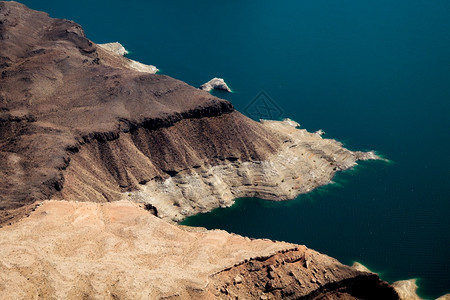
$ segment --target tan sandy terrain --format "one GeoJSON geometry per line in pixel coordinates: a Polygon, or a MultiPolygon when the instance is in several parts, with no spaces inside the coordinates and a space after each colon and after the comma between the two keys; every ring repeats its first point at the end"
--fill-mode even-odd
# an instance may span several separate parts
{"type": "Polygon", "coordinates": [[[169,224],[146,211],[133,202],[125,201],[103,204],[83,202],[46,201],[28,217],[15,224],[0,229],[0,299],[158,299],[162,297],[187,298],[226,298],[233,293],[244,299],[264,297],[276,298],[283,289],[296,292],[290,296],[306,295],[329,283],[334,283],[333,293],[340,289],[350,295],[355,292],[347,281],[361,282],[368,285],[368,291],[393,297],[395,293],[375,275],[359,272],[327,256],[301,246],[266,240],[253,240],[219,230],[208,231],[200,229],[196,230],[169,224]],[[277,283],[279,288],[270,289],[277,283]],[[255,282],[261,287],[255,289],[255,282]],[[274,283],[268,285],[265,281],[274,283]]]}
{"type": "Polygon", "coordinates": [[[121,201],[108,204],[56,201],[49,201],[40,206],[31,216],[16,224],[3,228],[0,232],[0,293],[3,299],[31,299],[39,297],[59,299],[77,299],[87,296],[100,299],[118,296],[125,299],[151,299],[178,294],[183,295],[189,292],[184,289],[205,289],[209,275],[250,257],[274,254],[277,250],[294,248],[294,245],[261,240],[253,240],[217,230],[206,232],[190,232],[176,226],[170,225],[129,201],[121,201]]]}

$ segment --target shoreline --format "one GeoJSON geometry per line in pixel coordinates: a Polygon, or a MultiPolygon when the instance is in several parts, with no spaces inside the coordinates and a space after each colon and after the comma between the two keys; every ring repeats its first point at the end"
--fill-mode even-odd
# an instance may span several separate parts
{"type": "Polygon", "coordinates": [[[371,293],[383,295],[382,299],[396,299],[394,289],[374,275],[360,272],[326,255],[310,249],[305,246],[265,239],[252,239],[220,230],[191,230],[185,227],[170,224],[154,216],[132,201],[120,201],[105,203],[48,200],[42,202],[30,216],[11,226],[1,228],[0,268],[5,284],[0,288],[3,295],[16,299],[26,299],[36,297],[68,299],[79,299],[80,295],[97,298],[144,299],[178,298],[187,299],[225,299],[229,294],[244,299],[278,299],[282,296],[293,291],[299,296],[307,296],[313,293],[321,293],[322,285],[337,284],[330,292],[357,295],[359,290],[353,287],[361,284],[371,293]]]}
{"type": "Polygon", "coordinates": [[[272,202],[274,203],[281,202],[288,206],[295,201],[310,201],[312,197],[315,197],[315,194],[325,194],[329,193],[328,189],[337,188],[342,188],[348,181],[343,182],[339,180],[333,180],[338,176],[344,175],[346,173],[357,173],[361,171],[360,168],[365,167],[360,163],[371,163],[382,162],[384,159],[379,159],[377,160],[372,160],[360,161],[352,167],[335,173],[330,182],[312,189],[311,191],[299,194],[292,199],[275,200],[271,199],[265,199],[257,197],[239,197],[234,199],[231,206],[223,207],[217,207],[210,211],[202,212],[189,216],[181,221],[178,222],[178,224],[187,226],[198,227],[194,225],[185,225],[184,222],[190,218],[205,214],[214,213],[215,210],[226,209],[232,208],[234,206],[240,201],[246,201],[243,199],[255,199],[262,202],[272,202]],[[304,199],[300,199],[301,196],[304,199]]]}
{"type": "Polygon", "coordinates": [[[303,129],[298,128],[298,123],[289,119],[282,121],[275,121],[263,120],[259,124],[268,130],[274,132],[274,136],[281,136],[284,140],[282,148],[264,161],[237,162],[227,162],[214,166],[204,166],[183,171],[167,179],[160,181],[152,180],[143,185],[140,190],[125,193],[123,198],[150,205],[155,208],[159,217],[173,223],[177,223],[192,215],[208,212],[217,207],[230,207],[237,198],[254,197],[274,201],[287,201],[295,199],[299,195],[308,193],[319,187],[330,184],[335,174],[339,171],[347,170],[357,165],[357,160],[377,160],[381,159],[373,152],[350,151],[344,148],[340,142],[332,139],[325,139],[316,133],[311,133],[303,129]]]}
{"type": "MultiPolygon", "coordinates": [[[[394,288],[398,294],[401,300],[417,300],[430,299],[423,297],[420,292],[420,286],[419,284],[420,278],[413,278],[409,279],[400,279],[389,283],[394,287],[394,288]]],[[[359,271],[364,272],[370,273],[378,275],[382,279],[383,279],[379,272],[378,273],[371,270],[364,265],[354,260],[352,267],[359,271]]],[[[447,293],[436,298],[436,300],[446,300],[450,299],[450,293],[447,293]]]]}
{"type": "Polygon", "coordinates": [[[6,283],[0,289],[13,298],[47,297],[70,298],[77,296],[123,298],[190,297],[195,299],[205,295],[268,299],[288,295],[299,297],[330,293],[355,295],[383,295],[382,299],[398,299],[395,290],[376,275],[360,272],[332,258],[301,246],[270,240],[252,239],[218,230],[207,231],[185,230],[173,223],[195,213],[231,205],[237,197],[252,196],[275,200],[288,200],[331,182],[336,172],[353,168],[358,160],[380,159],[374,152],[351,151],[335,140],[321,138],[321,132],[309,133],[292,120],[254,122],[236,111],[232,104],[167,76],[154,75],[158,69],[124,58],[125,50],[119,43],[116,50],[106,50],[87,39],[81,26],[68,20],[53,20],[43,13],[34,12],[17,2],[0,2],[0,14],[9,17],[0,23],[9,37],[2,50],[8,72],[3,74],[8,105],[3,108],[2,122],[8,125],[2,133],[8,141],[4,157],[7,176],[2,184],[6,193],[1,198],[10,206],[51,198],[17,223],[1,229],[3,278],[6,283]],[[43,64],[52,78],[42,71],[43,64]],[[30,76],[22,77],[25,68],[30,76]],[[31,46],[39,49],[30,53],[31,46]]]}

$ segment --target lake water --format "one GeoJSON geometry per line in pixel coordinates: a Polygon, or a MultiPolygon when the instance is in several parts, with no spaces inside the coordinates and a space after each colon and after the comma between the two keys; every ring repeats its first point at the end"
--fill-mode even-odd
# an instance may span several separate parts
{"type": "Polygon", "coordinates": [[[22,2],[32,8],[49,12],[51,16],[75,20],[83,26],[88,37],[97,43],[119,41],[132,52],[128,57],[159,67],[163,73],[197,86],[216,76],[225,78],[233,90],[233,94],[217,94],[231,101],[237,109],[257,118],[248,105],[263,90],[269,99],[269,105],[278,109],[281,117],[290,117],[310,131],[324,129],[327,137],[339,139],[352,150],[377,150],[392,162],[365,162],[355,169],[336,175],[336,184],[324,187],[290,202],[269,202],[256,199],[239,199],[233,207],[190,218],[184,224],[225,229],[239,234],[300,243],[334,257],[348,264],[358,261],[380,273],[382,278],[389,281],[419,277],[419,292],[423,297],[433,298],[450,291],[450,157],[450,1],[446,0],[355,0],[205,1],[145,1],[27,0],[22,2]]]}

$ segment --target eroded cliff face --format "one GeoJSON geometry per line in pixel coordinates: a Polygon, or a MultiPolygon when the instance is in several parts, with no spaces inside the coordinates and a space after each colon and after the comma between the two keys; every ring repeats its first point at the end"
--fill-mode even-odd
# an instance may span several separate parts
{"type": "Polygon", "coordinates": [[[338,143],[297,128],[295,122],[255,122],[236,112],[230,103],[167,76],[138,72],[124,57],[97,46],[86,38],[81,27],[72,21],[49,18],[47,14],[30,10],[17,2],[0,2],[0,224],[12,223],[24,216],[31,216],[1,229],[0,295],[7,298],[104,299],[206,298],[288,298],[353,297],[370,299],[371,291],[387,295],[385,299],[395,299],[396,293],[376,276],[344,266],[335,260],[301,246],[264,240],[252,240],[218,231],[198,232],[163,221],[175,222],[195,213],[230,205],[235,197],[254,196],[276,200],[289,199],[329,182],[336,171],[352,167],[358,159],[377,158],[373,153],[351,152],[338,143]],[[35,209],[40,200],[55,199],[81,202],[50,201],[35,209]],[[144,206],[159,217],[152,216],[144,206]]]}
{"type": "MultiPolygon", "coordinates": [[[[217,207],[224,207],[232,205],[235,199],[241,197],[256,197],[273,200],[285,200],[295,198],[298,194],[306,193],[319,186],[330,183],[335,171],[347,169],[355,165],[357,159],[372,159],[377,157],[372,153],[352,152],[342,147],[340,143],[330,139],[322,139],[319,135],[296,128],[297,124],[290,120],[280,121],[264,121],[258,125],[267,132],[271,132],[270,138],[264,141],[269,145],[278,137],[278,143],[274,143],[275,151],[264,151],[257,157],[265,157],[260,160],[255,159],[243,160],[239,154],[225,157],[214,165],[207,161],[197,160],[197,165],[173,173],[170,178],[153,180],[149,181],[133,192],[127,193],[128,198],[138,202],[150,204],[157,209],[157,215],[161,218],[176,222],[196,213],[209,211],[217,207]]],[[[263,146],[256,150],[262,150],[263,146]]]]}
{"type": "Polygon", "coordinates": [[[80,151],[72,156],[71,162],[66,171],[64,189],[53,198],[72,199],[101,202],[128,199],[141,203],[151,204],[155,208],[159,217],[176,222],[188,216],[201,212],[206,212],[218,207],[230,206],[237,197],[257,197],[274,200],[284,200],[293,198],[300,193],[308,192],[321,185],[329,183],[335,172],[354,166],[357,159],[376,158],[372,153],[351,152],[334,140],[322,139],[319,135],[295,128],[291,121],[278,122],[266,121],[261,124],[247,119],[238,113],[234,112],[222,116],[181,121],[170,127],[153,130],[141,128],[110,140],[93,140],[80,147],[80,151]]]}

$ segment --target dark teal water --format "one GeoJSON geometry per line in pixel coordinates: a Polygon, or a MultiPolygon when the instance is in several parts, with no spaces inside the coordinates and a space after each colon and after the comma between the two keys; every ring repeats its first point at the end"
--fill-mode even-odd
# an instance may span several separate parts
{"type": "Polygon", "coordinates": [[[450,158],[450,0],[374,0],[257,1],[144,1],[28,0],[23,2],[33,8],[49,12],[51,16],[72,19],[83,25],[89,38],[97,42],[121,41],[132,52],[129,57],[159,67],[164,73],[197,86],[215,76],[224,77],[236,93],[219,95],[232,101],[242,111],[261,90],[265,90],[284,115],[298,121],[308,130],[324,129],[328,136],[342,141],[353,150],[376,149],[394,163],[365,162],[355,170],[339,174],[335,180],[338,184],[325,187],[291,202],[274,203],[255,199],[240,199],[233,207],[190,218],[185,224],[223,229],[254,237],[263,237],[305,244],[348,263],[356,260],[381,273],[387,281],[420,277],[420,295],[431,298],[450,291],[450,158]]]}

